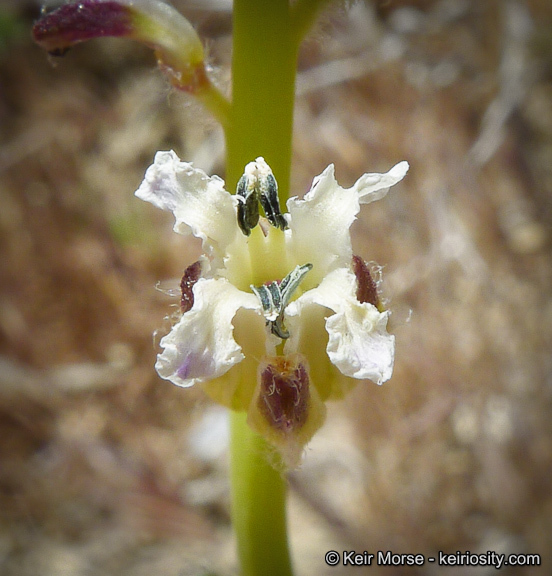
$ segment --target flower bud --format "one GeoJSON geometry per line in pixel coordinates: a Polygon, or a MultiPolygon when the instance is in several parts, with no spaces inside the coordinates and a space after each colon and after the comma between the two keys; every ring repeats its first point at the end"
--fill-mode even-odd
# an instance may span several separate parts
{"type": "Polygon", "coordinates": [[[154,50],[159,66],[170,77],[171,83],[176,87],[194,93],[206,80],[203,47],[193,27],[181,14],[160,0],[81,0],[65,4],[42,16],[33,28],[33,36],[35,41],[52,55],[62,55],[75,44],[98,37],[123,37],[142,42],[154,50]]]}

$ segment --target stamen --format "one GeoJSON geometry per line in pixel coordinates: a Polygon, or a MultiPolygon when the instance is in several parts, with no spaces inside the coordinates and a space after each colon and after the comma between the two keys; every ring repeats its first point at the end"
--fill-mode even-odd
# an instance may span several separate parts
{"type": "Polygon", "coordinates": [[[288,339],[290,335],[289,331],[285,327],[283,323],[284,315],[283,310],[274,322],[270,322],[271,329],[271,333],[279,338],[283,340],[288,339]]]}
{"type": "Polygon", "coordinates": [[[252,290],[256,295],[261,303],[266,320],[271,329],[271,333],[282,339],[287,339],[290,335],[283,324],[285,308],[304,277],[312,268],[312,264],[308,263],[302,266],[298,266],[291,272],[280,282],[273,281],[260,286],[250,286],[252,290]]]}
{"type": "Polygon", "coordinates": [[[260,201],[266,216],[270,223],[275,227],[284,230],[288,227],[287,222],[284,216],[281,212],[279,203],[277,183],[271,171],[270,173],[259,179],[260,187],[260,201]]]}
{"type": "Polygon", "coordinates": [[[271,282],[266,286],[270,294],[273,308],[279,311],[282,309],[282,294],[278,285],[276,282],[271,282]]]}
{"type": "Polygon", "coordinates": [[[277,182],[270,168],[263,159],[260,157],[246,165],[244,173],[238,183],[236,193],[239,201],[237,217],[240,228],[244,234],[248,236],[259,221],[259,210],[258,203],[260,202],[267,218],[271,225],[282,230],[288,229],[287,221],[281,211],[279,203],[277,182]]]}
{"type": "Polygon", "coordinates": [[[312,269],[313,265],[309,263],[302,266],[298,266],[283,279],[279,287],[282,293],[283,307],[287,306],[293,294],[296,290],[306,274],[312,269]]]}
{"type": "Polygon", "coordinates": [[[280,313],[281,305],[280,307],[281,298],[275,282],[270,284],[257,287],[251,285],[251,289],[260,300],[264,315],[269,322],[275,322],[280,313]],[[275,302],[274,296],[277,292],[277,302],[275,302]],[[274,289],[274,285],[276,285],[276,289],[274,289]]]}
{"type": "Polygon", "coordinates": [[[256,187],[256,179],[246,171],[239,180],[236,193],[239,202],[237,210],[238,225],[244,234],[249,236],[252,230],[257,224],[259,220],[258,195],[256,187]]]}

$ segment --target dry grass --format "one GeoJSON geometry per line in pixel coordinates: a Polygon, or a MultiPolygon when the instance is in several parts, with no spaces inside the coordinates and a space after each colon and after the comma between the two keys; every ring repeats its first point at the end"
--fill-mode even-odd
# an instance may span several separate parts
{"type": "MultiPolygon", "coordinates": [[[[552,542],[551,466],[552,462],[552,300],[552,169],[551,7],[547,1],[418,1],[357,5],[348,16],[337,11],[320,28],[301,54],[293,181],[299,195],[329,162],[335,162],[339,182],[350,185],[362,172],[384,170],[403,158],[412,164],[408,178],[383,201],[364,209],[355,227],[356,252],[384,266],[384,288],[393,312],[392,329],[398,340],[394,379],[381,388],[363,382],[342,405],[333,405],[327,425],[309,449],[304,466],[291,477],[290,521],[299,574],[349,573],[323,565],[326,549],[433,553],[456,550],[541,553],[547,566],[552,542]]],[[[172,148],[213,174],[223,172],[220,130],[195,106],[168,89],[148,52],[121,42],[102,41],[78,47],[52,67],[26,36],[33,10],[13,4],[25,34],[10,39],[0,58],[0,572],[6,576],[235,574],[229,515],[222,419],[198,390],[182,391],[158,379],[153,370],[155,351],[151,333],[166,331],[174,300],[155,290],[155,282],[180,276],[199,248],[173,235],[171,218],[132,197],[156,150],[172,148]]],[[[222,84],[228,81],[229,14],[223,11],[211,14],[194,9],[192,16],[206,38],[222,84]]],[[[355,568],[352,573],[430,575],[440,573],[428,564],[422,568],[355,568]]],[[[533,575],[544,569],[518,568],[504,574],[533,575]]],[[[446,571],[455,575],[489,573],[471,568],[446,571]]]]}

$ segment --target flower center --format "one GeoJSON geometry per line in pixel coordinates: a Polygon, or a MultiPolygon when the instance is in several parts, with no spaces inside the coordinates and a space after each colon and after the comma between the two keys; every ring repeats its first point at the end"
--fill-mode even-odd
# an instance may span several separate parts
{"type": "Polygon", "coordinates": [[[279,204],[277,183],[271,170],[263,158],[259,157],[245,167],[244,173],[238,182],[236,194],[238,200],[237,215],[238,224],[244,235],[249,236],[248,243],[253,283],[249,286],[261,303],[263,314],[272,334],[283,340],[289,338],[290,334],[284,326],[284,317],[285,309],[305,275],[313,268],[312,264],[298,265],[281,280],[274,280],[270,278],[282,278],[280,271],[286,264],[286,258],[282,256],[282,247],[285,255],[285,238],[283,232],[288,228],[288,224],[279,204]],[[263,209],[267,219],[261,219],[259,212],[259,202],[263,209]],[[260,229],[254,230],[260,222],[260,229]],[[276,229],[271,231],[269,224],[276,229]]]}

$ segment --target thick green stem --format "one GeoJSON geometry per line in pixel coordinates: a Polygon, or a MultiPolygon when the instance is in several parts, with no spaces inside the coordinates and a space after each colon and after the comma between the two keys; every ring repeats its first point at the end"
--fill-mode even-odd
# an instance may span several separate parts
{"type": "Polygon", "coordinates": [[[284,478],[272,466],[269,461],[271,453],[264,440],[247,426],[245,413],[231,412],[231,477],[232,487],[233,525],[238,541],[238,553],[241,565],[241,576],[288,576],[292,574],[291,562],[288,548],[286,518],[286,487],[284,478]]]}
{"type": "Polygon", "coordinates": [[[279,185],[281,202],[289,196],[289,188],[297,49],[297,43],[293,37],[289,0],[271,0],[267,2],[255,0],[235,0],[233,8],[232,105],[229,128],[227,132],[227,169],[226,180],[230,191],[234,188],[246,164],[259,156],[263,156],[272,169],[279,185]]]}
{"type": "MultiPolygon", "coordinates": [[[[234,189],[247,163],[262,155],[271,167],[279,184],[280,202],[285,202],[289,193],[297,44],[293,37],[290,15],[289,0],[234,0],[233,13],[232,101],[229,121],[226,127],[227,154],[226,179],[228,190],[234,189]]],[[[244,413],[231,413],[231,468],[233,524],[237,539],[242,576],[291,576],[292,572],[288,545],[286,521],[286,487],[284,478],[269,462],[270,450],[263,439],[251,430],[246,422],[244,413]]]]}

